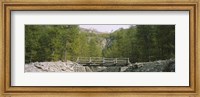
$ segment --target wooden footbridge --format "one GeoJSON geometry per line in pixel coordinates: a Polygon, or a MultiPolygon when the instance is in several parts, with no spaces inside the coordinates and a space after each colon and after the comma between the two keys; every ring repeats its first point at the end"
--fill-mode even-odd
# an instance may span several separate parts
{"type": "Polygon", "coordinates": [[[130,64],[129,58],[111,58],[97,57],[78,57],[76,61],[78,63],[84,66],[125,66],[129,64],[130,64]]]}

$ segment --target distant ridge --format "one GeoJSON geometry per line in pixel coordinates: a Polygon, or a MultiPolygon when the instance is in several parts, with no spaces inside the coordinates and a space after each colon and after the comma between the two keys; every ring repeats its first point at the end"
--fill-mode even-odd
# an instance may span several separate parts
{"type": "Polygon", "coordinates": [[[80,31],[81,32],[85,32],[98,34],[108,34],[108,32],[102,32],[98,31],[95,29],[90,29],[79,27],[80,31]]]}

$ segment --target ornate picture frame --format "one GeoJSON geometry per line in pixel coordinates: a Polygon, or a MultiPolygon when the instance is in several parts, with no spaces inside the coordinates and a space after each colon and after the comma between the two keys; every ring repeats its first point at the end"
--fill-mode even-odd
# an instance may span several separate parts
{"type": "MultiPolygon", "coordinates": [[[[59,2],[10,2],[8,1],[2,2],[2,16],[3,16],[2,20],[1,43],[1,72],[0,70],[1,75],[0,80],[1,78],[1,88],[3,96],[9,95],[22,94],[41,94],[45,93],[49,95],[54,94],[63,94],[67,96],[88,96],[92,95],[96,96],[100,95],[105,96],[113,96],[112,94],[119,97],[124,97],[143,94],[155,94],[165,95],[169,95],[173,94],[173,95],[182,97],[183,95],[187,97],[199,97],[199,77],[198,77],[200,73],[198,60],[199,60],[198,53],[199,55],[199,47],[198,43],[199,35],[198,33],[200,28],[198,24],[200,19],[199,18],[199,1],[191,2],[192,1],[186,2],[158,2],[150,3],[125,1],[121,0],[113,1],[93,1],[84,0],[84,1],[75,2],[75,1],[69,2],[71,1],[59,2]],[[40,11],[82,11],[107,11],[111,10],[118,11],[189,11],[189,26],[190,38],[189,42],[190,42],[190,51],[189,82],[189,86],[148,86],[110,86],[106,87],[102,86],[94,86],[90,87],[84,86],[62,86],[64,87],[56,86],[36,86],[38,87],[30,86],[11,86],[11,34],[11,11],[32,11],[40,11]]],[[[154,1],[156,0],[151,0],[154,1]]]]}

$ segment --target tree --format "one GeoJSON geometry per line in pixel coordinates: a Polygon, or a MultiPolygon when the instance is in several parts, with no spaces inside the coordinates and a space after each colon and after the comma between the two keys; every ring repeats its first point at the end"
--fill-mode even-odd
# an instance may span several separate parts
{"type": "Polygon", "coordinates": [[[152,53],[152,47],[153,41],[152,43],[153,39],[152,30],[153,30],[151,25],[138,25],[137,28],[137,33],[135,34],[137,42],[138,49],[139,53],[140,60],[146,61],[150,61],[150,57],[152,56],[151,51],[152,53]]]}
{"type": "Polygon", "coordinates": [[[26,63],[38,61],[56,61],[60,60],[64,61],[69,60],[73,60],[79,57],[101,57],[124,58],[129,58],[131,62],[148,61],[158,60],[162,59],[175,58],[175,25],[142,25],[132,26],[126,29],[121,28],[121,29],[114,31],[116,32],[106,34],[92,33],[86,30],[81,30],[78,25],[25,25],[25,61],[26,63]]]}
{"type": "Polygon", "coordinates": [[[101,52],[102,54],[100,46],[98,45],[95,39],[91,39],[89,42],[89,56],[92,57],[101,57],[101,52]]]}

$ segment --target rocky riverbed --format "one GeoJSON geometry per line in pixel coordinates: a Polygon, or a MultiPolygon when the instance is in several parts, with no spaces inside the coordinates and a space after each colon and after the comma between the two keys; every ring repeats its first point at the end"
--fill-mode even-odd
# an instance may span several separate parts
{"type": "Polygon", "coordinates": [[[150,62],[145,62],[133,63],[126,66],[91,66],[84,66],[80,64],[70,61],[64,62],[60,61],[54,62],[35,62],[27,64],[25,64],[25,72],[175,72],[175,60],[173,59],[170,59],[166,60],[161,60],[150,62]]]}

